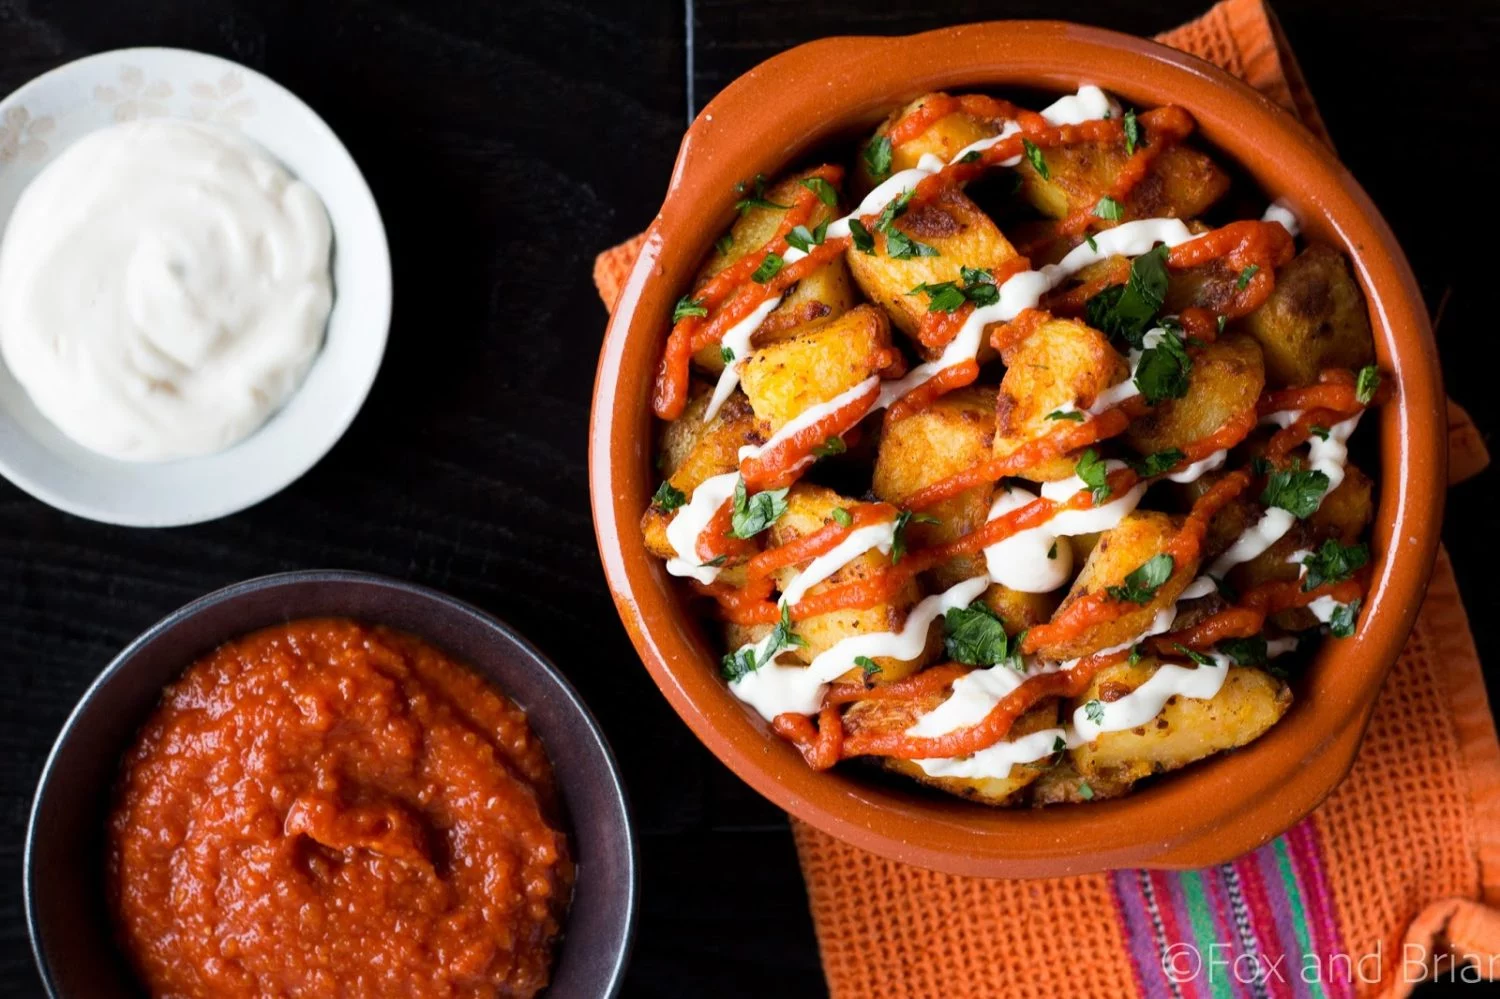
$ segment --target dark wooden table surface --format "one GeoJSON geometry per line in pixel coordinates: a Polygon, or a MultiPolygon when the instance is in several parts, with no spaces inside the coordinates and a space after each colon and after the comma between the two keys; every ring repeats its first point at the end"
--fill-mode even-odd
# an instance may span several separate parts
{"type": "MultiPolygon", "coordinates": [[[[832,33],[900,33],[975,19],[1058,16],[1148,35],[1197,15],[1206,0],[1083,0],[1062,6],[1040,0],[687,2],[390,0],[0,0],[0,94],[71,58],[143,43],[189,47],[236,59],[288,85],[329,121],[363,167],[389,227],[397,292],[390,350],[368,404],[340,445],[302,481],[256,508],[211,524],[160,532],[109,527],[63,515],[0,482],[0,991],[38,995],[22,919],[19,879],[23,827],[35,778],[56,731],[86,684],[129,639],[164,614],[211,589],[248,577],[302,567],[373,570],[438,587],[498,614],[521,628],[568,673],[598,714],[623,764],[639,825],[643,879],[641,919],[627,995],[665,997],[824,994],[810,922],[786,820],[704,752],[655,691],[616,620],[595,554],[585,470],[587,411],[604,315],[589,281],[593,255],[645,225],[660,202],[686,118],[736,75],[785,46],[832,33]]],[[[1500,118],[1500,19],[1493,0],[1282,0],[1277,6],[1343,156],[1402,238],[1435,315],[1450,389],[1486,431],[1500,426],[1490,295],[1493,182],[1481,174],[1477,139],[1500,118]]],[[[1493,503],[1494,473],[1452,491],[1445,530],[1484,657],[1500,664],[1493,503]]],[[[1489,670],[1494,703],[1500,672],[1489,670]]]]}

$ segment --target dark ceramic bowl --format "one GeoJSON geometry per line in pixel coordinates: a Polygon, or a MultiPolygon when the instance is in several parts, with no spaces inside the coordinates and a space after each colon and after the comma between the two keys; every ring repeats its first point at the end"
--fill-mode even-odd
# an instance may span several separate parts
{"type": "Polygon", "coordinates": [[[475,669],[525,710],[553,765],[578,866],[577,884],[547,996],[591,998],[616,995],[623,979],[633,932],[637,863],[625,795],[611,752],[589,710],[559,672],[509,627],[471,606],[435,591],[381,577],[353,572],[307,571],[261,577],[214,592],[167,616],[126,647],[90,687],[65,724],[42,772],[28,827],[24,863],[24,893],[29,932],[42,979],[54,999],[109,999],[140,994],[115,942],[103,882],[106,822],[120,760],[167,685],[198,657],[227,640],[263,627],[304,617],[337,616],[390,626],[425,638],[475,669]]]}

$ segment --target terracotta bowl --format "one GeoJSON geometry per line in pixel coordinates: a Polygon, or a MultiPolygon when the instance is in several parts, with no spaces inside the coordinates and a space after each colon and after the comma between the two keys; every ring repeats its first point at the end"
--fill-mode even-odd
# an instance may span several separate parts
{"type": "Polygon", "coordinates": [[[666,199],[614,311],[602,348],[593,405],[590,464],[594,519],[606,575],[623,621],[649,671],[679,714],[718,757],[757,790],[801,820],[857,846],[902,861],[953,873],[998,877],[1042,876],[1134,865],[1185,867],[1220,862],[1265,842],[1309,812],[1347,773],[1382,678],[1400,651],[1416,615],[1438,543],[1445,468],[1445,404],[1435,350],[1419,290],[1393,235],[1358,184],[1301,124],[1250,88],[1200,59],[1130,36],[1057,22],[995,22],[900,38],[836,38],[804,45],[773,58],[738,79],[704,109],[684,139],[666,199]],[[819,774],[728,691],[717,675],[718,643],[690,608],[685,593],[644,550],[637,523],[656,484],[650,394],[673,303],[685,291],[712,241],[733,217],[734,183],[761,172],[771,176],[809,152],[866,131],[891,110],[929,90],[1026,89],[1068,92],[1087,81],[1137,106],[1184,105],[1199,122],[1199,139],[1239,165],[1272,197],[1288,201],[1310,235],[1347,252],[1369,303],[1380,365],[1400,383],[1397,400],[1378,411],[1380,501],[1373,532],[1374,576],[1357,637],[1323,643],[1284,719],[1256,743],[1160,779],[1121,800],[1040,810],[998,810],[877,779],[854,765],[819,774]]]}

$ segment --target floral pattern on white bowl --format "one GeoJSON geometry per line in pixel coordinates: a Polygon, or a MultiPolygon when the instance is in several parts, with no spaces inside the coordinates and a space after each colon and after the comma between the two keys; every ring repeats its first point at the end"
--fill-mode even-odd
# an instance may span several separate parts
{"type": "Polygon", "coordinates": [[[40,161],[48,154],[49,147],[44,137],[53,133],[55,129],[55,120],[50,116],[33,117],[25,107],[13,107],[6,110],[0,122],[0,164],[11,162],[18,159],[33,163],[40,161]]]}
{"type": "Polygon", "coordinates": [[[226,125],[237,126],[257,111],[255,100],[242,95],[244,77],[236,71],[228,71],[215,82],[197,81],[189,85],[188,91],[193,100],[188,112],[194,120],[213,122],[226,125]]]}
{"type": "Polygon", "coordinates": [[[125,65],[119,69],[117,84],[98,84],[93,91],[95,101],[113,106],[113,119],[118,122],[137,120],[143,118],[168,116],[171,112],[166,102],[173,96],[174,89],[170,83],[163,79],[156,79],[148,82],[145,72],[137,66],[125,65]]]}

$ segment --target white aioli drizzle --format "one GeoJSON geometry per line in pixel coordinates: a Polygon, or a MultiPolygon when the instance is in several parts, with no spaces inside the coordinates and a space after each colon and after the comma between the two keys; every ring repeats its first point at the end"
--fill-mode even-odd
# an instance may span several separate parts
{"type": "MultiPolygon", "coordinates": [[[[1020,592],[1037,593],[1050,592],[1067,583],[1071,576],[1073,561],[1071,546],[1058,543],[1058,536],[1045,524],[1020,531],[984,549],[989,578],[994,582],[1020,592]]],[[[1012,487],[1000,492],[989,511],[988,520],[993,520],[1037,500],[1037,496],[1024,488],[1012,487]]]]}
{"type": "Polygon", "coordinates": [[[676,512],[666,529],[667,539],[677,556],[666,561],[666,569],[670,575],[693,578],[704,584],[714,582],[719,572],[719,568],[701,564],[696,548],[698,539],[720,507],[732,497],[739,479],[738,471],[709,477],[695,489],[689,501],[676,512]]]}
{"type": "Polygon", "coordinates": [[[1119,731],[1138,727],[1154,719],[1171,697],[1182,696],[1203,700],[1211,699],[1219,692],[1225,682],[1231,659],[1217,652],[1208,652],[1207,656],[1214,661],[1214,666],[1200,665],[1191,668],[1173,664],[1161,664],[1149,679],[1128,694],[1112,702],[1100,702],[1096,710],[1103,709],[1100,721],[1090,720],[1086,706],[1081,706],[1073,712],[1072,725],[1080,744],[1090,742],[1103,732],[1119,731]]]}

